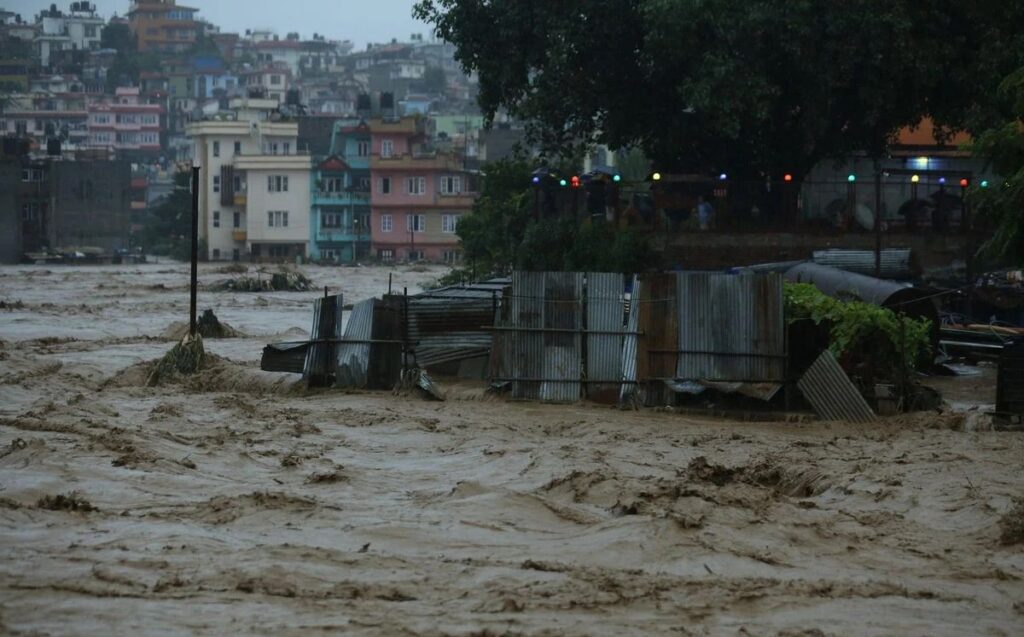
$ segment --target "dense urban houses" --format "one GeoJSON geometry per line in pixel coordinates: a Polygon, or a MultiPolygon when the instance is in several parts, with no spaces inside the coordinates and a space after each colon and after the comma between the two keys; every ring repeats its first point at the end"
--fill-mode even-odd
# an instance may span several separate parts
{"type": "Polygon", "coordinates": [[[88,145],[95,148],[104,148],[116,150],[119,156],[134,157],[156,156],[160,154],[162,146],[161,141],[162,125],[165,109],[159,104],[148,104],[141,99],[140,88],[118,88],[112,98],[105,98],[90,104],[88,119],[89,138],[88,145]]]}
{"type": "Polygon", "coordinates": [[[196,8],[178,5],[175,0],[132,0],[128,13],[131,32],[137,38],[139,52],[182,53],[188,51],[196,41],[201,27],[199,22],[195,20],[196,8]]]}
{"type": "Polygon", "coordinates": [[[455,231],[460,218],[470,212],[473,199],[469,173],[463,168],[463,157],[453,153],[445,153],[432,149],[427,129],[428,120],[420,117],[376,118],[370,124],[372,134],[370,164],[373,190],[371,197],[372,218],[371,247],[376,257],[382,260],[426,260],[453,263],[460,261],[461,255],[455,231]]]}
{"type": "Polygon", "coordinates": [[[106,21],[97,14],[95,5],[88,2],[71,2],[68,13],[57,9],[57,5],[53,4],[37,16],[37,30],[34,42],[35,52],[42,67],[49,68],[66,51],[87,51],[99,49],[102,30],[106,21]]]}
{"type": "Polygon", "coordinates": [[[371,135],[369,125],[362,119],[344,119],[333,122],[329,153],[327,157],[318,157],[312,182],[312,211],[310,220],[311,234],[310,259],[328,263],[353,263],[368,257],[370,242],[370,194],[371,186],[370,157],[371,135]]]}
{"type": "Polygon", "coordinates": [[[278,105],[276,100],[253,98],[231,99],[229,111],[189,124],[187,130],[194,143],[193,158],[201,166],[200,211],[200,236],[206,242],[207,259],[216,260],[290,261],[306,257],[310,236],[309,216],[311,207],[310,158],[308,152],[298,150],[298,125],[294,122],[274,121],[271,115],[278,105]]]}
{"type": "Polygon", "coordinates": [[[243,70],[240,74],[240,80],[247,90],[262,92],[264,96],[275,101],[279,104],[284,102],[288,91],[292,83],[291,72],[284,62],[272,62],[257,68],[243,70]]]}
{"type": "Polygon", "coordinates": [[[0,134],[10,135],[31,140],[34,148],[42,152],[47,152],[49,140],[58,140],[63,148],[74,148],[86,143],[88,139],[87,112],[88,95],[83,93],[41,91],[29,93],[13,94],[8,95],[8,103],[0,121],[0,134]]]}

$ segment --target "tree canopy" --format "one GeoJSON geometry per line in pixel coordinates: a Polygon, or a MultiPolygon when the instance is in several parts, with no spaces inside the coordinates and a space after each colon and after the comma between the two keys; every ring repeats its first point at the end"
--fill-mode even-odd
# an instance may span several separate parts
{"type": "Polygon", "coordinates": [[[969,195],[970,202],[984,223],[991,223],[995,230],[981,248],[982,255],[997,263],[1024,266],[1024,66],[1005,79],[996,94],[996,105],[1003,121],[981,134],[975,145],[975,151],[988,160],[992,169],[1001,178],[984,188],[975,182],[969,195]]]}
{"type": "Polygon", "coordinates": [[[1002,77],[1021,64],[1024,48],[1018,26],[1024,23],[1024,4],[987,0],[968,3],[948,0],[851,0],[844,2],[749,0],[578,0],[570,4],[520,0],[421,0],[414,9],[416,16],[433,24],[439,36],[457,45],[457,60],[480,76],[480,105],[489,119],[502,109],[527,121],[532,137],[550,151],[598,142],[617,149],[637,145],[663,170],[712,172],[725,169],[739,177],[789,172],[801,177],[820,160],[859,150],[878,157],[898,129],[932,115],[942,132],[982,126],[993,118],[985,97],[1002,77]]]}

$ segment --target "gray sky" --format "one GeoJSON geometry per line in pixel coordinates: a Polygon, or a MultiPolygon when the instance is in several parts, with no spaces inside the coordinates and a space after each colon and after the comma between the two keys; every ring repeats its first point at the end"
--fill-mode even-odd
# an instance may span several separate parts
{"type": "MultiPolygon", "coordinates": [[[[297,31],[306,39],[315,32],[339,40],[348,39],[354,42],[358,50],[364,49],[367,42],[386,42],[392,39],[407,40],[412,33],[423,33],[426,39],[431,32],[427,25],[413,19],[410,11],[416,0],[178,0],[180,4],[198,8],[200,16],[221,27],[222,31],[244,33],[245,29],[272,29],[282,36],[291,31],[297,31]]],[[[55,0],[0,0],[0,7],[21,14],[24,19],[30,20],[41,10],[48,7],[55,0]]],[[[122,15],[128,12],[129,0],[91,0],[105,18],[116,12],[122,15]]],[[[56,0],[59,9],[66,12],[72,0],[56,0]]]]}

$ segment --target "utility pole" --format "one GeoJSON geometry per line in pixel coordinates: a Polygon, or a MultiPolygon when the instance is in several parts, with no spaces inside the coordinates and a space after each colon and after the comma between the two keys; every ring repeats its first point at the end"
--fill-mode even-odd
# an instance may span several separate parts
{"type": "Polygon", "coordinates": [[[876,278],[881,278],[882,224],[882,194],[881,190],[882,180],[882,174],[879,161],[876,158],[874,162],[875,178],[875,212],[874,219],[875,241],[875,274],[876,278]]]}
{"type": "Polygon", "coordinates": [[[190,339],[195,339],[197,328],[197,278],[198,244],[199,202],[200,176],[200,167],[193,165],[192,175],[191,255],[190,292],[190,314],[189,331],[190,339]]]}

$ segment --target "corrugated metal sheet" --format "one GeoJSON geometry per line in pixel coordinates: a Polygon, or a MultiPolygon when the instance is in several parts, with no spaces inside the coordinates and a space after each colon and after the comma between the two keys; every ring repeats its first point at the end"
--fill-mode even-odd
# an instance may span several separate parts
{"type": "Polygon", "coordinates": [[[1005,346],[1001,353],[998,365],[996,411],[1005,414],[1024,415],[1024,340],[1005,346]]]}
{"type": "Polygon", "coordinates": [[[264,371],[277,372],[303,373],[308,350],[311,345],[307,342],[297,342],[269,344],[264,347],[261,358],[260,369],[264,371]]]}
{"type": "Polygon", "coordinates": [[[586,278],[586,295],[587,299],[586,314],[586,358],[587,398],[598,402],[615,403],[619,398],[621,383],[616,381],[620,378],[623,352],[624,280],[622,274],[608,273],[587,273],[586,278]]]}
{"type": "Polygon", "coordinates": [[[311,342],[306,351],[306,356],[303,368],[303,375],[309,387],[330,385],[335,371],[335,356],[336,340],[341,338],[342,309],[343,305],[341,293],[338,295],[321,297],[314,302],[313,321],[311,332],[311,342]]]}
{"type": "Polygon", "coordinates": [[[678,356],[675,377],[679,380],[699,380],[750,383],[782,383],[785,378],[785,346],[782,289],[782,277],[775,273],[738,275],[696,272],[676,274],[678,309],[678,356]]]}
{"type": "Polygon", "coordinates": [[[634,405],[643,404],[642,388],[637,382],[637,356],[639,319],[640,297],[642,284],[639,277],[634,276],[630,294],[629,313],[626,332],[623,341],[621,372],[623,382],[620,389],[619,402],[623,405],[634,405]]]}
{"type": "Polygon", "coordinates": [[[645,405],[664,404],[667,398],[664,381],[675,379],[678,344],[678,317],[677,286],[675,276],[671,273],[646,275],[641,280],[638,324],[637,377],[642,386],[645,405]]]}
{"type": "Polygon", "coordinates": [[[875,415],[863,397],[840,366],[830,351],[825,350],[797,383],[798,387],[818,415],[827,420],[843,420],[853,422],[869,422],[875,419],[875,415]]]}
{"type": "Polygon", "coordinates": [[[497,303],[495,293],[490,292],[485,296],[475,298],[457,296],[445,298],[433,297],[411,297],[408,301],[408,336],[417,364],[422,367],[486,355],[492,346],[492,333],[487,328],[494,325],[494,314],[497,303]]]}
{"type": "Polygon", "coordinates": [[[492,371],[495,367],[508,369],[508,376],[501,375],[497,378],[512,378],[512,397],[559,402],[577,401],[580,397],[582,312],[583,274],[559,272],[514,272],[513,277],[509,312],[499,330],[502,349],[497,361],[492,360],[492,371]]]}
{"type": "Polygon", "coordinates": [[[340,344],[337,349],[336,387],[363,388],[367,386],[370,358],[370,341],[372,337],[375,299],[368,299],[354,305],[344,332],[344,339],[350,342],[340,344]]]}
{"type": "MultiPolygon", "coordinates": [[[[866,250],[828,249],[813,252],[813,259],[814,263],[874,277],[876,256],[874,251],[866,250]]],[[[912,261],[912,253],[910,248],[889,248],[881,251],[880,255],[881,269],[881,279],[908,279],[914,276],[912,261]]]]}

